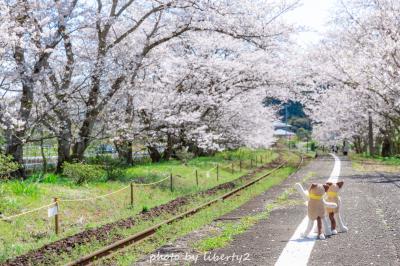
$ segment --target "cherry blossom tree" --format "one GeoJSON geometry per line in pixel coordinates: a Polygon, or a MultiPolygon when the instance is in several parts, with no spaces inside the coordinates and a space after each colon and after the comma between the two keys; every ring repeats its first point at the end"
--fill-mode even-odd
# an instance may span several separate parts
{"type": "MultiPolygon", "coordinates": [[[[160,61],[160,54],[154,53],[156,60],[147,59],[145,64],[148,66],[144,72],[138,73],[143,80],[138,79],[135,88],[128,91],[129,95],[126,99],[114,98],[120,103],[127,104],[129,112],[124,116],[114,108],[109,109],[117,112],[112,117],[108,127],[115,138],[119,150],[130,151],[129,145],[123,149],[121,144],[131,144],[132,140],[141,136],[142,140],[147,143],[150,153],[155,160],[161,159],[161,155],[156,148],[161,143],[167,144],[163,155],[166,159],[170,157],[172,151],[184,147],[189,147],[189,151],[199,154],[209,153],[221,149],[237,147],[241,145],[257,146],[264,147],[272,141],[272,127],[271,120],[275,117],[270,110],[261,105],[267,91],[275,89],[272,85],[282,69],[282,58],[272,58],[266,53],[239,40],[230,40],[230,37],[213,36],[196,33],[178,41],[169,43],[169,57],[165,57],[160,61]],[[261,134],[251,143],[251,139],[243,140],[251,136],[255,136],[257,131],[261,134]],[[246,122],[246,119],[253,120],[254,123],[246,122]],[[113,127],[117,132],[112,132],[113,127]]],[[[274,47],[271,51],[278,53],[278,48],[274,47]]],[[[283,44],[279,49],[285,49],[283,44]]],[[[283,42],[282,35],[279,42],[283,42]]]]}
{"type": "Polygon", "coordinates": [[[397,13],[399,13],[400,3],[388,0],[359,0],[355,1],[341,1],[329,31],[323,41],[315,47],[307,56],[310,60],[304,65],[306,76],[303,80],[305,87],[313,88],[313,93],[318,96],[309,98],[314,99],[320,97],[320,102],[308,99],[312,113],[320,124],[316,128],[315,134],[324,139],[328,139],[327,135],[332,135],[346,137],[355,136],[354,142],[361,146],[360,141],[368,144],[370,153],[374,153],[374,146],[382,146],[382,155],[388,155],[396,152],[396,144],[398,151],[399,119],[399,97],[400,93],[398,84],[399,58],[399,38],[397,13]]]}
{"type": "Polygon", "coordinates": [[[81,160],[92,141],[101,138],[112,138],[122,154],[131,154],[132,141],[137,138],[145,142],[150,151],[160,142],[165,143],[167,148],[163,156],[167,158],[172,155],[172,148],[188,147],[199,154],[220,149],[247,145],[256,147],[266,145],[271,141],[270,131],[262,133],[255,128],[267,129],[273,116],[272,111],[261,106],[262,97],[268,91],[274,90],[282,77],[281,73],[284,54],[291,35],[296,29],[282,18],[285,14],[296,7],[299,1],[263,1],[237,0],[233,1],[149,0],[142,1],[124,0],[99,0],[91,2],[81,1],[42,0],[38,1],[20,0],[2,2],[0,6],[1,18],[0,65],[0,88],[2,95],[0,122],[6,133],[7,145],[6,151],[22,164],[24,143],[36,141],[38,131],[49,130],[49,136],[58,139],[58,171],[64,161],[81,160]],[[254,133],[254,142],[249,138],[254,133]],[[247,99],[244,105],[240,100],[247,99]]]}
{"type": "MultiPolygon", "coordinates": [[[[65,26],[70,17],[78,1],[73,1],[69,3],[42,1],[32,2],[23,0],[12,2],[1,2],[0,7],[0,22],[2,34],[7,35],[2,38],[0,52],[2,69],[0,74],[2,80],[0,88],[3,92],[3,98],[8,94],[8,99],[4,100],[0,108],[6,110],[0,119],[5,129],[7,142],[6,153],[12,155],[15,160],[22,165],[23,159],[23,144],[39,123],[38,119],[33,119],[35,93],[38,89],[38,85],[45,76],[43,73],[56,46],[65,41],[65,26]]],[[[26,176],[22,167],[18,173],[22,177],[26,176]]]]}
{"type": "MultiPolygon", "coordinates": [[[[131,90],[135,91],[140,73],[151,73],[147,68],[155,56],[162,58],[167,57],[173,48],[166,44],[178,38],[188,40],[203,32],[208,32],[214,39],[224,35],[228,42],[237,40],[246,45],[267,51],[272,51],[278,43],[282,43],[294,29],[284,24],[280,18],[285,13],[295,7],[295,2],[286,2],[279,3],[263,2],[264,9],[256,11],[254,3],[240,1],[221,4],[216,2],[204,1],[175,1],[164,3],[159,1],[146,5],[134,6],[140,3],[129,2],[118,11],[118,1],[114,1],[110,6],[98,4],[96,14],[91,17],[105,20],[104,27],[101,21],[85,21],[88,25],[93,24],[93,33],[96,37],[93,43],[96,46],[78,50],[85,54],[76,56],[80,58],[88,57],[89,61],[81,73],[87,72],[79,81],[84,82],[84,91],[79,90],[80,99],[76,101],[77,97],[70,97],[78,107],[73,110],[79,110],[80,114],[73,112],[70,119],[79,118],[76,124],[77,136],[72,132],[73,151],[72,158],[81,159],[85,150],[90,143],[104,129],[100,126],[96,126],[97,119],[101,116],[116,94],[129,95],[131,90]],[[140,18],[131,22],[124,17],[134,17],[140,18]],[[93,50],[93,55],[86,53],[93,50]],[[92,67],[90,62],[96,62],[92,67]]],[[[175,49],[179,49],[186,44],[175,45],[175,49]]],[[[133,108],[128,106],[124,109],[129,112],[133,108]]],[[[132,99],[128,95],[127,103],[131,103],[132,99]]],[[[61,121],[67,121],[64,117],[61,121]]]]}

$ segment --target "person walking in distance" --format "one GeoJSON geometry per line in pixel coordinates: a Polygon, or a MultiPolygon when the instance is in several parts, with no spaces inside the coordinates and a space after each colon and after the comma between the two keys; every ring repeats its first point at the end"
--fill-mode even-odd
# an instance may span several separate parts
{"type": "Polygon", "coordinates": [[[348,155],[349,150],[349,146],[345,140],[343,147],[343,155],[346,156],[348,155]]]}

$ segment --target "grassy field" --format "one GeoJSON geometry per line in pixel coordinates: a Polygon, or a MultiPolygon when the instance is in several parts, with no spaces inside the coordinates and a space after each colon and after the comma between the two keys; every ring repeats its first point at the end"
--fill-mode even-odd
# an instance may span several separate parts
{"type": "Polygon", "coordinates": [[[61,176],[50,174],[41,179],[33,177],[26,181],[9,181],[0,183],[0,209],[6,217],[52,203],[53,197],[61,198],[60,209],[61,233],[57,236],[54,232],[54,225],[53,218],[47,218],[47,208],[9,221],[0,221],[0,262],[69,235],[113,221],[132,216],[142,211],[167,202],[179,196],[206,189],[235,179],[247,173],[250,169],[251,159],[255,161],[256,155],[259,162],[262,155],[264,164],[276,158],[277,154],[269,150],[258,150],[254,151],[242,149],[237,151],[219,153],[212,157],[202,157],[193,159],[184,164],[177,161],[171,161],[154,164],[147,163],[124,169],[124,177],[117,181],[109,182],[99,181],[77,186],[73,181],[61,176]],[[134,205],[130,206],[130,193],[129,184],[132,180],[137,183],[147,183],[159,180],[173,173],[173,193],[169,189],[169,179],[155,186],[134,187],[134,205]],[[116,191],[127,186],[128,188],[108,197],[92,200],[79,202],[63,202],[62,199],[80,199],[94,197],[116,191]],[[199,185],[197,187],[195,174],[196,169],[198,173],[199,185]],[[239,171],[239,163],[242,159],[242,171],[239,171]],[[219,167],[219,176],[217,181],[217,163],[219,167]],[[232,163],[235,168],[232,174],[232,163]]]}
{"type": "Polygon", "coordinates": [[[400,158],[396,157],[384,157],[376,156],[372,157],[367,155],[351,153],[349,158],[353,161],[352,164],[356,170],[366,172],[390,172],[388,173],[400,172],[400,158]]]}

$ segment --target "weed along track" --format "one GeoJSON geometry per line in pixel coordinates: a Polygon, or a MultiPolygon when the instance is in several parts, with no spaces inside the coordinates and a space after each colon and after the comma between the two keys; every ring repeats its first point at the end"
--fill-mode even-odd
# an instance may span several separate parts
{"type": "MultiPolygon", "coordinates": [[[[71,263],[68,265],[84,265],[94,261],[126,246],[140,241],[147,238],[155,233],[161,226],[172,223],[179,220],[192,215],[205,208],[221,200],[226,199],[249,186],[270,175],[277,170],[285,166],[287,162],[283,160],[281,154],[278,158],[271,162],[256,169],[251,173],[245,175],[235,180],[228,182],[198,193],[177,198],[165,204],[160,205],[134,216],[101,226],[97,228],[87,230],[69,237],[48,244],[36,250],[33,250],[25,254],[6,261],[1,265],[26,265],[55,264],[59,261],[58,256],[63,261],[67,260],[69,253],[79,249],[80,254],[88,253],[98,246],[98,250],[71,263]],[[117,230],[127,230],[141,224],[139,223],[145,221],[152,222],[160,222],[155,225],[148,224],[146,229],[139,233],[135,232],[128,237],[117,230]],[[219,196],[194,208],[195,205],[190,205],[194,200],[202,197],[206,198],[217,194],[219,196]],[[256,174],[267,169],[272,169],[266,174],[251,180],[256,174]],[[81,247],[92,246],[89,252],[85,252],[81,247]],[[230,191],[225,193],[221,195],[224,191],[230,191]]],[[[140,227],[136,230],[141,230],[140,227]]]]}
{"type": "MultiPolygon", "coordinates": [[[[264,178],[269,176],[279,169],[285,166],[288,162],[280,162],[277,166],[266,174],[252,180],[243,185],[236,188],[214,199],[183,213],[169,219],[145,230],[109,245],[96,251],[66,265],[72,266],[75,265],[86,265],[103,257],[107,256],[115,251],[119,250],[131,244],[139,243],[141,241],[151,236],[160,228],[165,225],[167,225],[180,220],[191,215],[195,214],[201,210],[214,204],[222,200],[228,199],[230,197],[236,194],[246,188],[256,183],[264,178]]],[[[300,167],[303,161],[302,155],[298,167],[300,167]]]]}

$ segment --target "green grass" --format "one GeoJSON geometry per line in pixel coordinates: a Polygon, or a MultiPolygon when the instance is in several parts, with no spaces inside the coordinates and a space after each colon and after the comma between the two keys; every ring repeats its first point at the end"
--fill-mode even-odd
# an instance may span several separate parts
{"type": "Polygon", "coordinates": [[[128,185],[131,180],[138,183],[146,183],[158,180],[172,173],[173,179],[174,191],[170,193],[168,181],[156,186],[134,188],[134,205],[130,207],[130,190],[126,189],[120,193],[93,201],[77,202],[60,202],[61,235],[54,235],[53,218],[48,218],[46,209],[5,222],[0,220],[0,263],[8,258],[20,255],[61,238],[75,234],[86,229],[95,227],[134,215],[142,211],[170,201],[177,197],[209,188],[235,179],[247,173],[250,169],[250,158],[263,156],[263,164],[272,161],[278,155],[270,150],[255,150],[242,149],[238,151],[219,153],[212,157],[200,157],[189,161],[186,165],[176,161],[161,162],[156,164],[146,163],[125,169],[125,177],[119,180],[106,182],[102,180],[87,183],[81,186],[76,185],[72,180],[54,174],[34,175],[27,181],[4,181],[0,183],[0,210],[6,217],[11,215],[52,203],[54,196],[63,199],[88,198],[112,192],[128,185]],[[195,169],[198,171],[199,186],[196,185],[195,169]],[[215,166],[219,163],[219,176],[218,181],[215,166]],[[242,171],[239,171],[239,159],[243,160],[242,171]],[[231,173],[232,162],[234,166],[234,173],[231,173]]]}
{"type": "Polygon", "coordinates": [[[399,173],[400,171],[400,159],[396,157],[389,157],[385,158],[381,157],[372,157],[360,154],[350,154],[350,158],[352,161],[352,167],[356,170],[362,172],[378,172],[399,173]]]}
{"type": "Polygon", "coordinates": [[[393,165],[397,166],[400,165],[400,157],[388,157],[374,156],[370,156],[366,154],[358,154],[352,153],[351,152],[350,157],[352,160],[363,161],[375,162],[384,164],[389,165],[393,165]]]}
{"type": "Polygon", "coordinates": [[[9,189],[14,195],[23,196],[27,196],[33,198],[37,198],[40,192],[40,189],[37,183],[35,183],[27,181],[21,181],[19,182],[10,182],[9,189]]]}
{"type": "Polygon", "coordinates": [[[195,247],[199,250],[203,252],[216,249],[221,248],[225,246],[233,240],[234,236],[244,233],[250,227],[255,224],[255,219],[252,219],[252,217],[247,217],[241,219],[239,223],[230,222],[232,223],[219,224],[219,227],[223,227],[222,233],[216,236],[206,238],[198,243],[195,247]]]}

